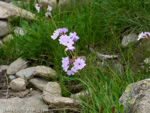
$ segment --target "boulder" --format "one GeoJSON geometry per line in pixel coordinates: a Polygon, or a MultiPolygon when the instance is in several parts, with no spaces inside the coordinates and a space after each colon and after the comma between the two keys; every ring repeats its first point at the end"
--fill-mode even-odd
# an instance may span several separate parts
{"type": "Polygon", "coordinates": [[[88,94],[88,93],[87,89],[86,91],[82,91],[75,94],[73,94],[69,97],[74,98],[86,98],[88,94]]]}
{"type": "Polygon", "coordinates": [[[2,70],[7,70],[9,66],[7,65],[1,65],[0,68],[0,72],[4,71],[2,70]]]}
{"type": "Polygon", "coordinates": [[[57,78],[58,77],[56,73],[56,71],[49,67],[43,66],[36,66],[34,74],[35,75],[46,78],[57,78]]]}
{"type": "Polygon", "coordinates": [[[14,38],[12,34],[7,35],[6,37],[4,37],[2,41],[5,42],[7,42],[14,38]]]}
{"type": "MultiPolygon", "coordinates": [[[[0,37],[4,36],[5,35],[10,32],[11,28],[11,25],[6,21],[0,20],[0,37]]],[[[1,8],[0,11],[1,13],[1,8]]]]}
{"type": "Polygon", "coordinates": [[[51,96],[53,95],[49,96],[48,94],[44,95],[43,96],[44,101],[48,103],[50,108],[62,108],[69,109],[67,108],[71,109],[75,108],[79,108],[79,106],[80,102],[77,100],[71,98],[58,96],[51,96]]]}
{"type": "Polygon", "coordinates": [[[35,67],[28,67],[30,68],[23,69],[17,72],[16,75],[18,77],[22,78],[26,80],[27,78],[27,80],[33,78],[35,69],[35,67]]]}
{"type": "Polygon", "coordinates": [[[10,76],[8,77],[11,82],[13,80],[16,79],[16,76],[12,75],[8,75],[10,76]]]}
{"type": "Polygon", "coordinates": [[[8,75],[12,74],[16,74],[18,71],[27,67],[27,61],[23,60],[22,58],[18,58],[17,60],[10,64],[10,65],[7,70],[7,74],[10,74],[8,75]]]}
{"type": "Polygon", "coordinates": [[[26,112],[33,113],[42,113],[46,112],[46,113],[50,110],[48,110],[48,106],[42,101],[42,99],[41,95],[36,95],[32,96],[28,98],[18,98],[18,97],[6,99],[0,99],[0,113],[12,112],[15,113],[28,113],[26,112]]]}
{"type": "Polygon", "coordinates": [[[61,94],[61,89],[60,85],[56,82],[48,82],[44,88],[43,93],[43,95],[49,95],[50,97],[53,96],[59,96],[60,98],[61,94]]]}
{"type": "Polygon", "coordinates": [[[48,82],[49,81],[44,80],[40,78],[34,78],[29,81],[33,86],[42,91],[43,91],[44,88],[48,82]]]}
{"type": "Polygon", "coordinates": [[[0,19],[12,19],[12,18],[20,16],[21,17],[27,19],[34,19],[34,14],[33,14],[30,12],[26,10],[20,8],[12,4],[0,1],[0,19]]]}
{"type": "Polygon", "coordinates": [[[47,103],[48,103],[50,108],[62,108],[62,107],[71,109],[72,108],[78,108],[79,106],[79,102],[77,100],[70,98],[66,97],[62,97],[61,94],[61,90],[60,85],[56,82],[48,82],[43,91],[43,100],[47,103]]]}
{"type": "Polygon", "coordinates": [[[25,80],[21,78],[19,78],[12,80],[10,83],[11,90],[12,89],[16,91],[21,91],[26,89],[26,85],[25,80]]]}
{"type": "Polygon", "coordinates": [[[136,34],[132,33],[130,34],[129,34],[123,37],[122,42],[122,47],[126,47],[130,45],[132,43],[137,43],[138,42],[137,38],[138,40],[138,36],[136,34]]]}
{"type": "Polygon", "coordinates": [[[130,113],[148,113],[150,112],[150,108],[149,105],[150,107],[149,101],[150,103],[150,79],[144,79],[146,80],[139,81],[135,83],[129,84],[125,90],[125,91],[122,96],[121,96],[119,100],[120,104],[124,105],[124,110],[125,108],[124,112],[127,113],[125,112],[130,113]]]}

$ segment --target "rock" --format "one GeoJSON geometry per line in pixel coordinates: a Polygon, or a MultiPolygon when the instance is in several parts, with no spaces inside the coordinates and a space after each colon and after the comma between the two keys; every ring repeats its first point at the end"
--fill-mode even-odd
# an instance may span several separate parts
{"type": "Polygon", "coordinates": [[[17,60],[10,64],[10,65],[7,70],[7,74],[9,75],[12,74],[16,74],[17,71],[18,73],[18,71],[27,67],[27,62],[21,58],[18,58],[17,60]]]}
{"type": "Polygon", "coordinates": [[[46,113],[50,110],[48,110],[48,106],[42,101],[41,95],[34,95],[34,96],[27,98],[18,98],[18,97],[6,99],[0,99],[0,113],[12,112],[15,113],[28,113],[26,112],[33,113],[42,113],[46,112],[46,113]]]}
{"type": "Polygon", "coordinates": [[[101,60],[112,59],[114,59],[118,58],[118,55],[106,55],[96,52],[96,56],[101,60]]]}
{"type": "Polygon", "coordinates": [[[2,41],[5,42],[9,41],[14,38],[12,34],[7,35],[6,37],[4,37],[2,41]]]}
{"type": "Polygon", "coordinates": [[[8,3],[7,3],[0,1],[0,19],[11,19],[17,16],[19,16],[26,19],[34,19],[34,14],[33,14],[30,12],[20,8],[12,4],[8,3]]]}
{"type": "Polygon", "coordinates": [[[48,81],[38,78],[34,78],[29,81],[32,85],[38,89],[43,91],[44,88],[48,82],[48,81]]]}
{"type": "Polygon", "coordinates": [[[16,91],[26,90],[24,89],[26,89],[26,85],[25,80],[21,78],[19,78],[12,80],[10,83],[11,90],[12,89],[16,91]]]}
{"type": "Polygon", "coordinates": [[[0,40],[0,48],[4,46],[3,42],[0,40]]]}
{"type": "Polygon", "coordinates": [[[2,70],[7,70],[9,66],[5,65],[1,65],[0,68],[0,72],[4,71],[2,70]]]}
{"type": "Polygon", "coordinates": [[[43,93],[43,95],[49,95],[50,97],[53,96],[59,96],[60,98],[61,94],[61,89],[60,85],[56,82],[48,82],[44,88],[43,93]]]}
{"type": "Polygon", "coordinates": [[[135,83],[129,84],[126,89],[122,96],[121,96],[119,100],[120,104],[124,105],[125,112],[132,113],[149,113],[150,111],[148,104],[149,106],[150,97],[149,99],[150,95],[150,79],[146,79],[135,83]],[[148,112],[144,112],[148,110],[149,110],[148,112]]]}
{"type": "Polygon", "coordinates": [[[13,75],[9,75],[9,80],[11,81],[17,78],[13,75]]]}
{"type": "Polygon", "coordinates": [[[63,97],[61,95],[61,90],[60,85],[56,82],[48,82],[43,91],[43,100],[51,105],[48,106],[51,108],[60,108],[65,107],[65,108],[69,107],[70,109],[70,107],[74,108],[78,106],[79,106],[79,105],[78,101],[75,101],[75,100],[71,98],[63,97]]]}
{"type": "Polygon", "coordinates": [[[129,44],[138,42],[137,38],[138,40],[138,36],[136,34],[132,33],[131,34],[124,36],[122,40],[122,47],[127,47],[129,44]]]}
{"type": "Polygon", "coordinates": [[[45,102],[49,103],[49,107],[52,108],[67,108],[65,109],[69,108],[70,109],[75,108],[79,108],[79,101],[76,100],[71,98],[58,96],[51,96],[53,95],[49,96],[48,94],[44,95],[43,94],[43,98],[45,102]]]}
{"type": "Polygon", "coordinates": [[[83,98],[87,97],[88,93],[87,89],[86,91],[82,91],[75,94],[73,94],[69,97],[74,98],[83,98]]]}
{"type": "Polygon", "coordinates": [[[134,113],[150,113],[150,89],[149,89],[142,94],[143,98],[139,99],[134,106],[133,110],[131,111],[134,113]]]}
{"type": "Polygon", "coordinates": [[[50,67],[42,66],[36,66],[34,74],[35,75],[42,77],[51,78],[57,78],[58,77],[55,70],[51,69],[50,67]]]}
{"type": "Polygon", "coordinates": [[[115,59],[119,57],[118,55],[108,55],[102,54],[98,52],[95,52],[93,49],[93,48],[86,46],[87,50],[88,48],[90,52],[96,54],[97,58],[103,61],[103,60],[110,59],[115,59]]]}
{"type": "Polygon", "coordinates": [[[35,69],[35,67],[28,67],[30,68],[23,69],[17,72],[16,75],[18,77],[22,78],[26,80],[27,79],[28,80],[32,78],[33,78],[35,69]]]}
{"type": "MultiPolygon", "coordinates": [[[[10,26],[9,23],[5,21],[1,20],[0,21],[0,37],[1,37],[5,35],[10,32],[11,28],[11,24],[10,26]]],[[[0,11],[1,13],[1,9],[0,11]]]]}
{"type": "Polygon", "coordinates": [[[20,27],[15,27],[14,32],[16,36],[22,35],[20,36],[22,36],[26,35],[27,31],[24,29],[20,27]]]}

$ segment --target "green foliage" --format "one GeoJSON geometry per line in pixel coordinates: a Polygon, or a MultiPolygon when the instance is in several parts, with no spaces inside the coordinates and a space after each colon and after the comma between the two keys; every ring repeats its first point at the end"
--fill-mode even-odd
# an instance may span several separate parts
{"type": "MultiPolygon", "coordinates": [[[[116,112],[123,112],[123,106],[119,105],[118,101],[120,96],[121,96],[127,85],[133,82],[144,79],[150,76],[147,72],[148,66],[145,67],[141,72],[137,71],[139,61],[143,61],[143,59],[149,56],[148,44],[146,45],[142,42],[143,46],[139,46],[136,50],[134,45],[122,50],[121,45],[122,36],[133,32],[138,34],[142,31],[149,31],[150,25],[150,19],[149,21],[150,13],[150,0],[89,0],[87,3],[79,2],[79,0],[75,3],[71,3],[70,5],[65,5],[60,8],[53,9],[52,13],[54,22],[51,19],[44,16],[46,9],[43,8],[39,14],[35,9],[33,0],[29,0],[29,4],[25,5],[21,4],[22,7],[32,12],[36,15],[36,19],[32,21],[27,21],[20,18],[11,21],[13,27],[18,26],[24,28],[27,32],[27,34],[23,36],[15,36],[14,39],[6,43],[3,48],[0,49],[0,61],[2,64],[6,64],[21,56],[31,61],[35,61],[31,64],[34,65],[40,64],[43,65],[52,65],[58,71],[59,79],[60,84],[63,91],[63,96],[68,96],[71,94],[65,85],[67,82],[70,86],[74,81],[78,85],[84,86],[84,89],[88,90],[89,94],[86,102],[84,99],[80,99],[82,103],[82,113],[99,113],[104,106],[104,113],[111,113],[113,105],[115,107],[116,112]],[[64,50],[63,46],[59,44],[58,40],[52,40],[51,36],[56,29],[59,28],[64,28],[62,27],[68,28],[70,33],[76,31],[80,39],[77,43],[77,51],[78,55],[82,55],[82,50],[87,57],[87,65],[84,71],[82,71],[74,77],[66,77],[62,71],[61,64],[61,58],[65,57],[64,50]],[[110,54],[119,54],[120,56],[119,61],[124,65],[125,71],[122,75],[118,75],[112,71],[108,71],[105,69],[98,68],[96,64],[97,61],[94,55],[91,55],[89,51],[84,47],[88,45],[96,46],[95,50],[103,53],[110,54]],[[131,66],[133,67],[134,72],[132,72],[131,66]],[[54,23],[55,21],[57,28],[55,26],[54,23]],[[8,60],[8,62],[4,61],[8,60]]],[[[14,2],[17,6],[17,4],[14,0],[14,2]]]]}

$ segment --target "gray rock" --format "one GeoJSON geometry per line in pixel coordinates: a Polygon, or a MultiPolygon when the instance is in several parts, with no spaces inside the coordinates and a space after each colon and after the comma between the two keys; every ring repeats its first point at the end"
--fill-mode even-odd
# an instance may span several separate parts
{"type": "Polygon", "coordinates": [[[13,75],[9,75],[9,80],[11,81],[17,78],[16,77],[16,76],[13,75]]]}
{"type": "Polygon", "coordinates": [[[0,40],[0,48],[4,46],[3,42],[0,40]]]}
{"type": "Polygon", "coordinates": [[[44,95],[43,96],[44,101],[48,103],[50,108],[67,108],[65,109],[69,108],[70,109],[75,108],[79,108],[79,106],[80,102],[74,99],[66,97],[56,96],[51,96],[53,95],[49,96],[48,94],[44,95]]]}
{"type": "Polygon", "coordinates": [[[6,99],[0,99],[0,113],[3,113],[10,112],[10,111],[14,113],[28,113],[26,112],[33,113],[39,113],[48,112],[48,107],[42,100],[41,95],[37,95],[27,98],[18,98],[18,97],[6,99]]]}
{"type": "Polygon", "coordinates": [[[43,100],[48,103],[50,108],[60,108],[65,107],[65,108],[69,107],[70,109],[70,107],[75,108],[78,106],[79,106],[79,102],[74,99],[70,98],[64,97],[61,96],[61,90],[60,85],[56,82],[48,82],[43,91],[43,100]]]}
{"type": "Polygon", "coordinates": [[[35,87],[42,91],[43,91],[44,88],[48,82],[48,81],[38,78],[34,78],[29,81],[29,82],[35,87]]]}
{"type": "Polygon", "coordinates": [[[27,31],[24,29],[20,27],[15,27],[14,32],[16,36],[22,35],[20,36],[22,36],[26,35],[27,31]]]}
{"type": "Polygon", "coordinates": [[[107,55],[96,52],[96,56],[101,60],[111,59],[115,59],[118,58],[118,55],[107,55]]]}
{"type": "Polygon", "coordinates": [[[7,35],[6,37],[4,37],[2,41],[5,42],[9,41],[14,38],[12,34],[7,35]]]}
{"type": "Polygon", "coordinates": [[[150,113],[150,89],[149,89],[142,94],[142,96],[144,97],[136,101],[136,103],[133,108],[132,113],[150,113]]]}
{"type": "Polygon", "coordinates": [[[123,112],[133,113],[149,113],[150,111],[150,109],[149,112],[144,112],[148,110],[146,109],[149,109],[148,102],[150,101],[149,97],[150,95],[150,79],[146,79],[135,83],[129,84],[126,89],[122,96],[121,96],[119,100],[120,104],[124,105],[125,111],[123,112]],[[142,111],[143,108],[143,112],[142,111]],[[135,112],[136,111],[138,112],[135,112]]]}
{"type": "Polygon", "coordinates": [[[21,91],[26,89],[26,85],[25,80],[21,78],[19,78],[12,80],[10,83],[11,90],[12,89],[16,91],[21,91]]]}
{"type": "Polygon", "coordinates": [[[43,93],[43,95],[55,96],[59,96],[60,98],[61,94],[61,89],[60,85],[56,82],[48,82],[44,88],[43,93]]]}
{"type": "Polygon", "coordinates": [[[20,8],[12,4],[8,3],[7,3],[0,1],[0,18],[3,19],[11,19],[17,16],[19,16],[26,19],[34,19],[34,14],[33,14],[30,12],[20,8]]]}
{"type": "Polygon", "coordinates": [[[132,33],[132,34],[127,35],[123,37],[122,42],[122,47],[127,47],[129,44],[138,42],[137,38],[138,40],[138,36],[136,34],[132,33]]]}
{"type": "MultiPolygon", "coordinates": [[[[11,26],[8,22],[0,20],[0,37],[4,36],[5,35],[10,32],[11,28],[11,26]]],[[[0,10],[0,12],[1,12],[1,11],[0,10]]]]}
{"type": "Polygon", "coordinates": [[[27,78],[27,80],[33,78],[35,69],[35,67],[28,67],[30,68],[23,69],[17,72],[16,75],[18,77],[22,78],[26,80],[27,78]]]}
{"type": "Polygon", "coordinates": [[[57,78],[58,77],[56,71],[50,68],[51,67],[41,66],[36,66],[34,74],[35,75],[42,77],[49,78],[57,78]]]}
{"type": "Polygon", "coordinates": [[[27,67],[27,62],[24,60],[20,58],[17,59],[17,60],[10,64],[9,68],[7,70],[7,74],[10,74],[8,75],[12,74],[16,74],[18,71],[27,67]]]}
{"type": "Polygon", "coordinates": [[[0,72],[4,71],[2,70],[7,70],[9,66],[5,65],[1,65],[0,68],[0,72]]]}
{"type": "Polygon", "coordinates": [[[69,97],[74,98],[83,98],[87,97],[88,93],[87,89],[86,91],[82,91],[75,94],[73,94],[69,97]]]}

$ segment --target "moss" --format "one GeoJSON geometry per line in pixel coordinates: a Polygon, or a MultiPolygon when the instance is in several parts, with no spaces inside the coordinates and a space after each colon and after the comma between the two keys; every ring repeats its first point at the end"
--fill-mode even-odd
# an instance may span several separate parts
{"type": "Polygon", "coordinates": [[[128,85],[126,88],[125,93],[126,91],[126,93],[130,91],[131,85],[128,85]]]}

